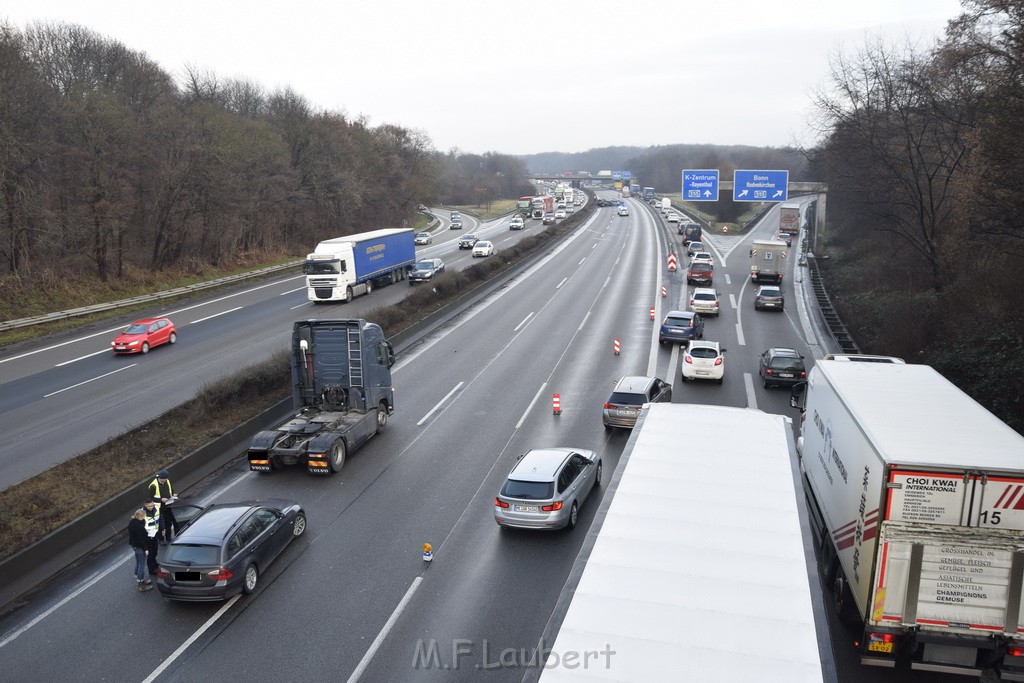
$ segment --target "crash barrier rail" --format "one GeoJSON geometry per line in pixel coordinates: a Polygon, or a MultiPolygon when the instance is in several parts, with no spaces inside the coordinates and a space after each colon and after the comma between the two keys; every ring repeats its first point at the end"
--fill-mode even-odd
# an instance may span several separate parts
{"type": "Polygon", "coordinates": [[[808,219],[801,245],[798,265],[807,267],[812,291],[817,301],[819,311],[823,321],[831,334],[844,353],[851,354],[858,354],[862,352],[837,312],[826,290],[821,274],[819,261],[827,261],[827,255],[817,257],[808,250],[810,244],[814,244],[815,216],[813,205],[808,212],[808,219]]]}
{"type": "Polygon", "coordinates": [[[18,319],[0,322],[0,332],[77,317],[158,301],[212,288],[263,276],[301,266],[303,261],[299,260],[238,274],[146,295],[110,302],[18,319]]]}
{"type": "MultiPolygon", "coordinates": [[[[122,537],[131,513],[140,506],[150,476],[8,558],[0,561],[0,613],[8,611],[35,589],[77,562],[122,537]]],[[[277,425],[293,411],[290,397],[167,467],[176,490],[184,491],[231,462],[247,449],[251,438],[260,431],[277,425]]],[[[451,317],[503,286],[550,253],[548,249],[541,249],[515,266],[482,283],[408,328],[391,336],[390,340],[399,354],[451,317]]]]}

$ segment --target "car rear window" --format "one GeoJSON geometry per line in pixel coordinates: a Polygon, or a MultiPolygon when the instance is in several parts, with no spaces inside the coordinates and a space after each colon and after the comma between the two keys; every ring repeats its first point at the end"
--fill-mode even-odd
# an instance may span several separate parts
{"type": "Polygon", "coordinates": [[[665,321],[665,325],[684,327],[689,327],[692,322],[692,318],[667,317],[665,321]]]}
{"type": "Polygon", "coordinates": [[[199,565],[215,565],[220,563],[220,547],[212,545],[184,544],[172,544],[167,547],[163,558],[169,562],[176,562],[199,565]]]}
{"type": "Polygon", "coordinates": [[[645,394],[621,392],[613,392],[609,399],[609,403],[617,405],[642,406],[648,400],[645,394]]]}
{"type": "Polygon", "coordinates": [[[781,291],[777,289],[768,289],[766,288],[761,290],[761,295],[768,297],[777,297],[781,296],[781,291]]]}
{"type": "Polygon", "coordinates": [[[501,491],[501,495],[512,498],[535,500],[541,500],[550,499],[553,494],[553,482],[538,482],[507,479],[501,491]]]}
{"type": "Polygon", "coordinates": [[[704,263],[698,263],[690,266],[690,271],[698,271],[702,272],[707,271],[711,271],[711,265],[704,263]]]}
{"type": "Polygon", "coordinates": [[[770,364],[773,369],[800,370],[804,370],[804,365],[802,359],[785,357],[775,357],[770,364]]]}
{"type": "Polygon", "coordinates": [[[716,298],[714,294],[706,293],[695,293],[693,299],[700,301],[709,301],[713,302],[716,298]]]}
{"type": "Polygon", "coordinates": [[[689,351],[690,356],[694,358],[707,359],[712,359],[716,358],[718,354],[715,349],[704,347],[698,347],[689,351]]]}

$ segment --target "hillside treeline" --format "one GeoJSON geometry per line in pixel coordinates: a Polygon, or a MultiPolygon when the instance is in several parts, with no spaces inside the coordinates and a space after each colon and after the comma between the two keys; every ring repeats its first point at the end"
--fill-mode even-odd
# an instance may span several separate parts
{"type": "Polygon", "coordinates": [[[318,109],[289,87],[270,91],[251,81],[223,78],[191,66],[176,79],[143,54],[76,24],[38,23],[22,29],[0,24],[0,278],[36,281],[45,276],[123,278],[128,270],[153,272],[168,269],[187,271],[259,260],[269,254],[304,253],[320,239],[376,228],[400,226],[412,216],[417,204],[519,196],[526,168],[514,157],[436,152],[425,134],[395,125],[370,125],[366,119],[318,109]]]}
{"type": "Polygon", "coordinates": [[[934,46],[890,45],[871,39],[861,48],[833,57],[830,80],[814,98],[823,142],[811,153],[811,174],[828,183],[828,231],[819,237],[818,251],[828,254],[829,291],[863,351],[893,355],[933,365],[1019,431],[1024,431],[1024,300],[1019,283],[1024,260],[1024,192],[1020,181],[1024,160],[1024,138],[1020,133],[1024,110],[1024,0],[964,0],[962,14],[949,23],[943,40],[934,46]]]}

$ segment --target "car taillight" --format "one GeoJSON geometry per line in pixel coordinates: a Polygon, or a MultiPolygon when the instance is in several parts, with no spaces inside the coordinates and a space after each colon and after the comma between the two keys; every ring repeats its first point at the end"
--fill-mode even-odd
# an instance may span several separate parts
{"type": "Polygon", "coordinates": [[[692,357],[688,355],[684,355],[684,362],[690,364],[692,364],[692,357]]]}
{"type": "Polygon", "coordinates": [[[767,368],[765,369],[765,373],[767,376],[771,376],[773,373],[772,369],[771,368],[767,368]]]}
{"type": "Polygon", "coordinates": [[[714,365],[717,366],[722,365],[724,360],[724,358],[720,356],[715,360],[714,365]]]}
{"type": "Polygon", "coordinates": [[[603,406],[604,409],[613,409],[614,407],[611,403],[607,402],[605,402],[603,406]]]}
{"type": "Polygon", "coordinates": [[[549,505],[545,505],[541,507],[542,511],[557,511],[563,508],[563,502],[560,500],[554,503],[549,505]]]}
{"type": "Polygon", "coordinates": [[[696,300],[692,299],[690,301],[690,307],[692,308],[694,305],[695,301],[696,300]]]}
{"type": "Polygon", "coordinates": [[[714,307],[717,308],[719,308],[720,304],[718,300],[717,299],[714,303],[714,307]]]}
{"type": "Polygon", "coordinates": [[[218,581],[223,580],[227,580],[233,577],[235,575],[230,570],[225,567],[221,567],[216,570],[212,571],[208,573],[208,577],[214,580],[218,581]]]}
{"type": "Polygon", "coordinates": [[[501,508],[509,508],[510,506],[509,504],[501,500],[497,497],[495,497],[494,501],[494,505],[501,508]]]}
{"type": "Polygon", "coordinates": [[[803,378],[807,377],[806,376],[806,371],[801,371],[800,373],[800,377],[803,378]]]}
{"type": "Polygon", "coordinates": [[[157,577],[166,579],[170,576],[170,572],[161,566],[158,566],[157,573],[157,577]]]}

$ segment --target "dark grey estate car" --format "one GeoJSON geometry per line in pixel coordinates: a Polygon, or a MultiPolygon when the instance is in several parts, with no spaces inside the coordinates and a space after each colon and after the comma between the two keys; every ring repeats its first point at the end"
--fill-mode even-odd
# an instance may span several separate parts
{"type": "Polygon", "coordinates": [[[807,375],[803,356],[793,349],[782,347],[773,347],[764,351],[759,358],[759,374],[766,389],[775,386],[786,385],[791,386],[807,380],[807,375]]]}
{"type": "Polygon", "coordinates": [[[633,428],[645,403],[664,402],[672,402],[672,388],[670,384],[656,377],[626,376],[619,380],[610,396],[603,406],[602,419],[606,430],[614,427],[633,428]]]}
{"type": "Polygon", "coordinates": [[[157,586],[163,597],[185,601],[221,601],[243,591],[248,594],[255,591],[259,577],[292,540],[303,534],[306,528],[306,517],[302,508],[294,501],[279,499],[212,505],[203,510],[179,536],[161,550],[158,560],[157,586]]]}
{"type": "Polygon", "coordinates": [[[413,267],[409,274],[408,278],[410,285],[420,282],[430,281],[434,276],[443,272],[445,268],[443,261],[439,258],[419,260],[413,267]]]}

